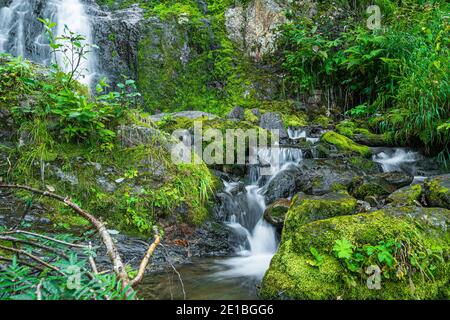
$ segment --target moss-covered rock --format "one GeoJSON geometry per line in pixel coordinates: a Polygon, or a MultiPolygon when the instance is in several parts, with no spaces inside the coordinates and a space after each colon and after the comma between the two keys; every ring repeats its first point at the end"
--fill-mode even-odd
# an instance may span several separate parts
{"type": "Polygon", "coordinates": [[[313,196],[300,193],[293,198],[291,206],[287,214],[290,224],[285,226],[284,232],[290,233],[304,224],[318,220],[321,220],[337,216],[355,214],[357,204],[357,200],[345,192],[334,192],[319,196],[313,196]]]}
{"type": "Polygon", "coordinates": [[[272,204],[265,210],[264,215],[264,219],[268,222],[274,226],[281,232],[284,223],[285,217],[290,207],[291,203],[291,201],[287,199],[279,199],[272,204]]]}
{"type": "Polygon", "coordinates": [[[448,240],[423,231],[424,226],[420,227],[404,215],[396,217],[382,211],[372,213],[347,216],[341,216],[299,225],[295,215],[288,214],[282,236],[282,242],[262,282],[261,293],[262,298],[325,299],[444,299],[449,298],[448,286],[450,271],[448,259],[449,247],[448,240]],[[385,247],[389,242],[398,244],[399,249],[392,249],[392,260],[389,267],[374,256],[365,254],[369,247],[374,248],[385,247]],[[338,241],[348,243],[351,257],[348,261],[338,257],[334,249],[338,241]],[[369,287],[373,278],[373,271],[372,267],[381,269],[380,288],[369,287]],[[419,270],[426,265],[425,269],[419,270]]]}
{"type": "Polygon", "coordinates": [[[424,185],[424,192],[427,202],[430,206],[439,207],[450,209],[450,174],[445,174],[447,175],[442,175],[429,178],[425,180],[424,185]]]}
{"type": "Polygon", "coordinates": [[[349,188],[350,193],[357,198],[363,200],[367,197],[382,197],[387,196],[396,190],[403,187],[410,185],[413,181],[413,177],[401,172],[388,172],[371,175],[359,176],[354,178],[349,188]]]}
{"type": "Polygon", "coordinates": [[[371,154],[370,148],[356,143],[350,139],[333,131],[329,131],[322,136],[321,141],[336,146],[340,150],[344,152],[354,153],[360,155],[364,157],[369,157],[371,154]]]}
{"type": "Polygon", "coordinates": [[[421,198],[423,189],[420,184],[415,184],[417,185],[407,186],[399,189],[394,192],[388,196],[387,201],[393,206],[415,206],[420,203],[421,198]]]}
{"type": "Polygon", "coordinates": [[[372,147],[376,147],[389,145],[387,135],[383,134],[376,134],[369,131],[368,129],[359,127],[356,123],[348,120],[344,120],[335,127],[338,133],[347,137],[360,144],[372,147]]]}

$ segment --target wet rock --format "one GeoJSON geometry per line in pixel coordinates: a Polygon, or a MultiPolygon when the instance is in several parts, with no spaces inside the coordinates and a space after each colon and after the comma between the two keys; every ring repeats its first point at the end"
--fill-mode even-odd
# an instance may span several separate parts
{"type": "Polygon", "coordinates": [[[444,174],[446,175],[441,175],[429,178],[425,180],[424,185],[424,192],[426,200],[429,206],[446,208],[450,210],[450,174],[444,174]]]}
{"type": "Polygon", "coordinates": [[[275,227],[280,233],[281,231],[284,223],[285,217],[289,209],[291,202],[290,200],[286,199],[279,199],[276,201],[268,207],[267,208],[264,213],[264,219],[269,223],[275,227]]]}
{"type": "Polygon", "coordinates": [[[380,197],[387,196],[392,193],[396,190],[403,187],[410,185],[413,181],[413,177],[404,173],[400,172],[388,172],[371,175],[359,176],[354,178],[349,188],[350,193],[357,198],[362,200],[369,196],[380,197]]]}
{"type": "Polygon", "coordinates": [[[228,119],[232,119],[243,120],[245,117],[245,112],[243,108],[238,106],[237,106],[233,108],[227,116],[228,119]]]}
{"type": "Polygon", "coordinates": [[[114,192],[116,189],[116,185],[108,180],[106,177],[100,176],[101,177],[97,177],[96,180],[97,184],[99,185],[101,189],[107,192],[114,192]]]}
{"type": "MultiPolygon", "coordinates": [[[[390,212],[377,211],[370,213],[340,216],[299,225],[298,216],[290,213],[287,216],[280,246],[261,284],[261,296],[266,299],[283,297],[293,299],[319,300],[330,299],[355,299],[359,300],[372,299],[448,299],[447,290],[449,278],[447,270],[448,257],[444,256],[436,260],[435,276],[432,281],[423,277],[420,272],[408,272],[406,279],[400,280],[395,277],[382,278],[380,290],[369,289],[364,268],[352,285],[343,289],[348,269],[332,250],[338,240],[345,239],[355,246],[369,245],[376,246],[382,241],[388,242],[394,239],[410,244],[413,250],[432,250],[437,247],[448,248],[448,234],[440,227],[444,222],[448,227],[448,215],[450,211],[435,213],[423,208],[413,207],[401,214],[397,207],[390,212]],[[431,225],[424,223],[422,219],[432,216],[431,225]],[[410,282],[414,283],[415,290],[411,290],[410,282]]],[[[405,259],[411,259],[407,253],[405,259]]]]}
{"type": "Polygon", "coordinates": [[[284,139],[288,138],[288,135],[283,122],[281,114],[278,112],[265,112],[261,117],[259,126],[264,129],[271,130],[278,130],[280,139],[284,139]]]}
{"type": "Polygon", "coordinates": [[[78,185],[79,182],[77,176],[74,174],[69,172],[65,172],[61,170],[62,169],[54,165],[53,165],[49,167],[50,175],[52,175],[64,182],[66,182],[74,186],[78,185]]]}
{"type": "Polygon", "coordinates": [[[432,208],[420,207],[413,205],[414,206],[393,207],[389,205],[389,206],[382,208],[382,212],[388,215],[396,217],[404,217],[412,219],[415,221],[419,222],[422,227],[427,233],[432,234],[441,235],[448,232],[450,224],[450,210],[443,208],[432,208]]]}
{"type": "Polygon", "coordinates": [[[296,176],[298,179],[299,190],[312,195],[322,195],[329,192],[339,190],[346,190],[351,183],[354,177],[361,175],[372,174],[380,172],[380,168],[375,164],[369,160],[362,158],[353,158],[351,159],[306,159],[300,162],[298,166],[300,171],[300,174],[296,176]]]}
{"type": "Polygon", "coordinates": [[[341,151],[351,153],[357,154],[364,157],[368,157],[372,154],[370,150],[367,146],[361,145],[356,143],[350,139],[333,131],[329,131],[321,137],[321,141],[335,146],[341,151]]]}
{"type": "Polygon", "coordinates": [[[261,193],[263,194],[267,204],[271,204],[276,200],[282,198],[288,198],[292,196],[300,190],[301,183],[302,181],[301,177],[302,173],[298,166],[293,165],[279,172],[269,180],[269,182],[261,189],[261,193]]]}

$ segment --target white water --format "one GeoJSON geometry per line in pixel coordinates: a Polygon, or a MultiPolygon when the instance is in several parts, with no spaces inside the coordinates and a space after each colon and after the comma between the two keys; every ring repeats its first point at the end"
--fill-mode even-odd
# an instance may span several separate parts
{"type": "Polygon", "coordinates": [[[384,172],[401,171],[403,166],[408,165],[412,165],[420,159],[420,155],[418,152],[410,151],[400,148],[394,149],[387,149],[373,156],[373,161],[381,164],[382,168],[384,172]]]}
{"type": "Polygon", "coordinates": [[[304,129],[299,129],[289,128],[288,131],[288,135],[291,140],[307,139],[305,140],[314,144],[318,142],[321,139],[318,137],[312,137],[308,136],[307,131],[304,129]]]}
{"type": "MultiPolygon", "coordinates": [[[[230,258],[219,262],[222,265],[226,266],[227,270],[213,274],[212,276],[218,278],[250,277],[261,280],[268,268],[271,260],[276,251],[278,246],[276,232],[275,228],[264,220],[263,216],[266,206],[264,197],[261,193],[262,188],[259,188],[256,184],[251,184],[245,188],[248,210],[245,212],[237,212],[231,216],[227,224],[238,235],[244,236],[247,242],[241,243],[237,250],[237,257],[230,258]],[[252,221],[257,221],[253,228],[250,226],[252,221]],[[239,218],[235,215],[241,215],[239,218]]],[[[261,164],[265,164],[268,160],[271,165],[275,162],[271,161],[275,155],[277,164],[272,168],[274,175],[280,172],[289,166],[298,164],[302,159],[302,155],[301,150],[290,148],[266,148],[258,151],[261,164]]],[[[228,192],[236,186],[236,184],[226,184],[226,192],[228,192]]]]}
{"type": "MultiPolygon", "coordinates": [[[[57,34],[60,35],[64,34],[65,24],[70,31],[85,37],[86,43],[91,45],[93,44],[91,28],[91,24],[89,18],[86,14],[84,6],[79,0],[59,0],[57,3],[57,34]]],[[[90,85],[93,77],[95,74],[95,69],[96,61],[95,56],[92,51],[87,54],[86,59],[81,62],[80,69],[82,72],[78,80],[86,85],[90,85]]],[[[61,53],[58,57],[58,64],[65,67],[65,71],[70,71],[70,66],[64,63],[64,59],[61,53]]],[[[69,60],[74,57],[69,56],[69,60]]]]}
{"type": "MultiPolygon", "coordinates": [[[[48,64],[51,60],[50,52],[48,42],[43,33],[43,29],[37,33],[32,29],[35,24],[41,27],[37,21],[38,18],[47,18],[57,23],[57,29],[55,32],[57,36],[64,34],[64,27],[66,24],[69,30],[86,38],[86,43],[93,45],[91,22],[86,12],[84,4],[79,0],[52,0],[45,2],[45,6],[42,12],[42,16],[35,16],[35,12],[33,12],[33,5],[34,1],[26,0],[13,0],[9,7],[0,8],[0,53],[5,52],[9,53],[15,56],[21,56],[39,63],[48,64]]],[[[96,58],[94,52],[90,52],[81,62],[79,69],[82,71],[77,80],[85,84],[90,86],[96,71],[96,58]]],[[[57,57],[58,63],[65,71],[70,71],[70,67],[59,54],[57,57]]]]}
{"type": "Polygon", "coordinates": [[[0,52],[6,52],[6,45],[9,40],[11,32],[15,32],[15,38],[12,42],[11,53],[17,56],[24,56],[25,54],[24,45],[25,41],[24,26],[24,17],[29,11],[29,6],[28,1],[24,0],[13,0],[9,7],[4,7],[0,9],[0,52]]]}

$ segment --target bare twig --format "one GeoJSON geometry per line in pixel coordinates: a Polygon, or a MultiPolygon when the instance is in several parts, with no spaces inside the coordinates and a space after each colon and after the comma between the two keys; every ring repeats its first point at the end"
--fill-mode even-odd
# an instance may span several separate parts
{"type": "MultiPolygon", "coordinates": [[[[25,261],[19,260],[17,260],[19,263],[25,265],[29,267],[40,271],[44,271],[44,269],[40,267],[29,263],[25,261]]],[[[14,260],[12,258],[8,258],[1,256],[0,257],[0,261],[4,261],[11,262],[14,260]]]]}
{"type": "Polygon", "coordinates": [[[41,290],[43,281],[45,279],[41,279],[39,283],[36,288],[36,294],[37,300],[42,300],[42,294],[41,290]]]}
{"type": "Polygon", "coordinates": [[[155,238],[154,242],[150,245],[145,255],[142,260],[137,274],[135,278],[131,281],[131,285],[134,286],[141,282],[145,273],[145,270],[155,249],[160,243],[160,236],[158,231],[156,227],[155,230],[155,238]]]}
{"type": "MultiPolygon", "coordinates": [[[[88,259],[91,266],[92,270],[95,275],[98,275],[98,270],[94,259],[90,254],[88,259]]],[[[89,245],[89,249],[92,249],[92,246],[90,242],[89,245]]]]}
{"type": "Polygon", "coordinates": [[[20,239],[8,236],[0,236],[0,240],[7,241],[15,243],[20,243],[28,245],[39,248],[46,251],[51,252],[57,255],[59,255],[67,259],[69,258],[65,253],[61,252],[58,250],[33,241],[29,240],[20,239]]]}
{"type": "Polygon", "coordinates": [[[30,253],[20,249],[13,248],[0,245],[0,249],[4,249],[2,250],[13,252],[17,254],[22,254],[26,256],[40,264],[44,266],[57,272],[62,275],[65,275],[60,269],[50,264],[30,253]]]}
{"type": "Polygon", "coordinates": [[[86,245],[76,244],[67,242],[60,240],[47,236],[40,234],[27,231],[23,230],[10,230],[12,231],[1,232],[0,235],[20,234],[25,234],[36,237],[42,238],[53,242],[72,247],[81,248],[88,248],[88,246],[86,245]]]}

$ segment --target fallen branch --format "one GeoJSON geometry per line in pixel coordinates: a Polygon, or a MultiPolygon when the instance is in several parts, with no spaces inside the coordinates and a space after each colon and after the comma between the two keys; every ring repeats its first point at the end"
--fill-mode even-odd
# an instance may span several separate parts
{"type": "MultiPolygon", "coordinates": [[[[104,223],[102,222],[86,211],[82,209],[68,197],[64,197],[48,191],[42,191],[28,186],[20,185],[0,184],[0,189],[19,189],[24,190],[60,201],[64,203],[71,208],[74,212],[88,220],[96,229],[102,241],[106,248],[107,254],[112,264],[114,272],[119,281],[121,281],[123,288],[128,286],[131,288],[127,294],[131,295],[133,291],[132,287],[137,285],[143,278],[146,268],[155,249],[160,244],[160,235],[156,232],[155,240],[149,247],[141,262],[137,276],[132,280],[130,280],[119,252],[104,223]]],[[[61,243],[59,240],[21,230],[12,230],[1,234],[22,233],[37,236],[53,241],[61,243]]],[[[89,246],[85,246],[70,244],[71,246],[78,247],[89,248],[89,246]]],[[[56,267],[49,265],[48,268],[55,269],[56,267]]],[[[45,262],[36,257],[33,257],[40,261],[45,262]]],[[[69,243],[64,244],[69,245],[69,243]]]]}
{"type": "Polygon", "coordinates": [[[153,253],[156,248],[160,243],[160,236],[158,231],[156,227],[155,228],[155,238],[154,242],[150,245],[147,251],[142,260],[136,276],[131,282],[131,285],[134,286],[141,282],[145,273],[145,270],[153,253]]]}

